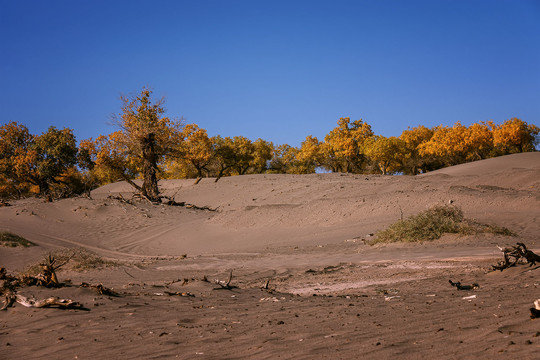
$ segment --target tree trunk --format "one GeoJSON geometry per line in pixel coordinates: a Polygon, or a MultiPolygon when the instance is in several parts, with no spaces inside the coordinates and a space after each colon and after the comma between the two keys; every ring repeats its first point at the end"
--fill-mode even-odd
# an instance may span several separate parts
{"type": "Polygon", "coordinates": [[[42,196],[49,202],[52,202],[52,195],[50,189],[50,184],[45,180],[39,179],[41,180],[38,180],[39,191],[42,196]]]}
{"type": "Polygon", "coordinates": [[[155,151],[155,135],[151,133],[141,140],[143,160],[143,178],[142,195],[147,197],[151,201],[160,202],[157,175],[157,159],[155,151]]]}
{"type": "Polygon", "coordinates": [[[224,174],[226,170],[230,168],[232,166],[222,166],[221,165],[220,170],[215,180],[215,182],[217,182],[219,181],[221,177],[223,177],[224,174]]]}
{"type": "Polygon", "coordinates": [[[223,175],[225,170],[227,170],[223,168],[221,169],[220,170],[215,180],[215,182],[218,182],[223,175]]]}

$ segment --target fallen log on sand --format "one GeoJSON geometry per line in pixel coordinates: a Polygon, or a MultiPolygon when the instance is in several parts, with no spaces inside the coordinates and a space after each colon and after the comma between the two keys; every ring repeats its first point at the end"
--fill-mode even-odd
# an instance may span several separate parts
{"type": "Polygon", "coordinates": [[[540,256],[532,251],[527,249],[526,244],[518,242],[514,246],[506,248],[497,247],[503,252],[504,260],[499,262],[495,265],[491,265],[493,270],[503,270],[517,265],[520,260],[524,260],[531,266],[536,265],[536,262],[540,262],[540,256]]]}

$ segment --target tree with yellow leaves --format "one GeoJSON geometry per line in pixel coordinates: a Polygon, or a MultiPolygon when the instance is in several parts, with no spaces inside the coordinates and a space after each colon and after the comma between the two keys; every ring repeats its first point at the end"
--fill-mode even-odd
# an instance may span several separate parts
{"type": "Polygon", "coordinates": [[[366,140],[374,136],[371,126],[360,119],[350,122],[350,117],[340,118],[337,123],[339,125],[331,131],[325,138],[323,149],[326,162],[324,166],[333,171],[338,171],[358,173],[362,172],[366,164],[367,157],[365,155],[365,150],[366,140]]]}
{"type": "Polygon", "coordinates": [[[197,124],[187,124],[184,128],[181,134],[182,140],[177,144],[176,151],[180,162],[188,166],[192,166],[196,170],[197,176],[199,179],[203,177],[203,170],[208,172],[207,168],[210,163],[213,154],[212,143],[205,129],[201,129],[197,124]]]}
{"type": "Polygon", "coordinates": [[[140,186],[132,181],[139,175],[142,162],[140,158],[131,155],[124,133],[121,131],[116,131],[106,136],[101,135],[94,141],[91,139],[81,141],[79,148],[79,163],[81,168],[88,171],[87,176],[91,179],[95,179],[98,184],[104,184],[121,180],[124,180],[140,191],[140,186]]]}
{"type": "Polygon", "coordinates": [[[252,165],[254,158],[254,154],[255,148],[251,140],[245,137],[241,136],[235,136],[233,139],[233,147],[234,159],[235,159],[233,168],[235,169],[238,175],[242,175],[246,174],[252,165]]]}
{"type": "Polygon", "coordinates": [[[530,124],[517,118],[512,118],[499,125],[493,127],[493,143],[499,155],[515,153],[535,151],[535,148],[538,143],[538,136],[540,129],[533,124],[530,124]]]}
{"type": "Polygon", "coordinates": [[[456,165],[465,162],[470,145],[467,140],[469,130],[458,121],[453,127],[441,126],[434,128],[434,134],[430,140],[421,144],[419,148],[419,151],[422,156],[434,156],[443,161],[446,166],[456,165]]]}
{"type": "Polygon", "coordinates": [[[53,196],[50,189],[62,183],[67,187],[73,185],[68,182],[67,172],[71,169],[72,174],[77,161],[77,150],[75,137],[72,130],[68,128],[60,129],[52,126],[45,132],[38,136],[31,135],[26,127],[11,121],[0,128],[0,175],[3,180],[4,191],[28,191],[30,184],[36,186],[39,193],[51,200],[53,196]]]}
{"type": "Polygon", "coordinates": [[[54,185],[65,184],[68,188],[71,184],[66,180],[70,178],[68,171],[72,174],[77,161],[77,151],[76,140],[72,129],[67,128],[61,129],[51,126],[47,131],[41,135],[34,137],[29,154],[35,156],[30,164],[30,171],[28,175],[30,182],[38,186],[41,193],[51,198],[50,190],[54,185]]]}
{"type": "Polygon", "coordinates": [[[308,172],[306,168],[297,160],[299,149],[295,147],[291,146],[287,144],[281,144],[275,148],[274,154],[273,158],[270,163],[270,171],[273,173],[287,174],[285,173],[294,174],[299,174],[308,172]]]}
{"type": "Polygon", "coordinates": [[[30,171],[30,165],[35,155],[29,151],[33,137],[25,126],[16,122],[10,122],[0,127],[0,195],[4,197],[11,195],[22,195],[27,193],[30,189],[31,183],[29,182],[28,175],[30,171]]]}
{"type": "Polygon", "coordinates": [[[324,162],[324,158],[323,149],[322,143],[315,136],[309,135],[302,143],[300,148],[296,155],[297,160],[302,166],[306,171],[306,173],[314,173],[316,168],[322,166],[324,162]]]}
{"type": "Polygon", "coordinates": [[[403,163],[402,162],[405,157],[405,153],[406,149],[404,141],[396,137],[374,136],[367,141],[366,154],[375,165],[376,165],[383,175],[401,171],[403,163]]]}
{"type": "MultiPolygon", "coordinates": [[[[474,123],[467,127],[458,122],[452,127],[446,127],[440,126],[435,128],[432,138],[428,141],[422,143],[419,147],[420,154],[424,156],[431,156],[435,157],[447,166],[455,165],[470,161],[485,159],[496,155],[495,146],[499,146],[501,152],[507,151],[506,143],[507,144],[517,141],[513,144],[522,144],[523,138],[517,139],[521,136],[526,137],[530,130],[525,126],[519,131],[521,125],[513,127],[515,123],[508,122],[501,126],[497,126],[492,122],[484,122],[474,123]],[[511,135],[516,128],[516,133],[521,134],[514,137],[511,135]]],[[[533,136],[528,140],[531,145],[533,136]]]]}
{"type": "Polygon", "coordinates": [[[96,140],[98,150],[96,163],[102,165],[111,175],[119,176],[130,183],[134,187],[144,196],[154,202],[160,202],[158,183],[158,164],[162,162],[165,156],[172,154],[174,150],[174,145],[180,141],[181,123],[163,116],[165,111],[163,107],[164,98],[153,102],[151,98],[152,91],[144,87],[140,94],[129,97],[122,96],[122,111],[117,118],[117,123],[121,130],[106,137],[101,137],[96,140]],[[139,173],[143,179],[142,187],[131,180],[139,173]]]}
{"type": "Polygon", "coordinates": [[[419,150],[421,144],[428,142],[432,137],[435,131],[424,126],[419,126],[414,128],[409,128],[403,131],[399,138],[404,142],[405,149],[403,155],[402,163],[403,165],[402,170],[404,174],[415,175],[428,170],[433,170],[436,161],[434,156],[426,155],[421,154],[419,150]]]}
{"type": "Polygon", "coordinates": [[[215,170],[215,175],[216,179],[215,182],[219,181],[220,178],[226,175],[230,175],[230,170],[235,166],[237,158],[236,157],[233,140],[229,137],[222,138],[222,137],[218,135],[211,138],[213,150],[212,166],[215,170]]]}
{"type": "Polygon", "coordinates": [[[474,123],[467,128],[467,133],[465,134],[464,141],[466,148],[466,156],[465,161],[475,161],[484,159],[493,156],[494,146],[492,127],[494,126],[492,122],[480,122],[478,123],[474,123]]]}
{"type": "Polygon", "coordinates": [[[260,138],[253,142],[253,159],[251,162],[251,168],[253,173],[261,174],[265,172],[268,168],[268,162],[272,159],[274,150],[274,146],[272,142],[266,141],[260,138]]]}

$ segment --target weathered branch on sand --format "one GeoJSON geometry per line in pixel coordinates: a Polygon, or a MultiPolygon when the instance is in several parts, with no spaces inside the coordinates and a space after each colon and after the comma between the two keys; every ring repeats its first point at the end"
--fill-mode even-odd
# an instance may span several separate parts
{"type": "Polygon", "coordinates": [[[3,303],[1,308],[0,306],[0,311],[6,310],[7,308],[12,306],[16,299],[16,297],[14,293],[10,291],[8,291],[4,294],[4,298],[3,303]]]}
{"type": "MultiPolygon", "coordinates": [[[[72,257],[61,263],[56,264],[56,260],[50,253],[40,265],[43,271],[39,274],[35,276],[26,276],[16,277],[8,274],[5,268],[0,267],[0,296],[3,298],[1,303],[0,310],[5,310],[10,307],[16,302],[26,307],[38,308],[53,307],[64,309],[76,309],[89,310],[79,303],[70,299],[61,299],[57,297],[51,297],[40,300],[26,297],[17,293],[17,289],[26,286],[30,286],[34,285],[55,288],[65,286],[65,284],[59,282],[55,273],[58,269],[66,264],[72,257]]],[[[82,282],[80,286],[95,289],[99,294],[107,296],[121,296],[111,289],[107,288],[101,284],[90,284],[82,282]]]]}
{"type": "Polygon", "coordinates": [[[530,308],[531,315],[530,313],[530,315],[531,319],[540,318],[540,299],[538,299],[534,301],[534,307],[530,308]]]}
{"type": "Polygon", "coordinates": [[[536,265],[536,262],[540,262],[540,256],[528,249],[524,243],[518,242],[515,246],[504,248],[497,246],[503,253],[504,259],[503,261],[499,261],[496,265],[492,265],[492,270],[503,270],[517,265],[519,261],[524,259],[530,266],[536,265]]]}
{"type": "MultiPolygon", "coordinates": [[[[153,202],[148,198],[139,194],[135,194],[132,199],[138,198],[142,198],[154,205],[163,205],[184,207],[190,209],[210,211],[217,211],[217,208],[212,208],[208,206],[199,206],[192,204],[184,202],[179,202],[175,201],[173,197],[165,196],[160,196],[161,202],[153,202]]],[[[107,199],[117,200],[124,203],[134,206],[136,206],[135,201],[128,199],[126,199],[120,194],[116,195],[109,195],[107,199]]]]}
{"type": "Polygon", "coordinates": [[[463,285],[459,282],[453,282],[450,280],[449,279],[449,283],[457,288],[457,290],[475,290],[479,288],[480,286],[476,283],[471,284],[473,285],[463,285]]]}
{"type": "Polygon", "coordinates": [[[162,199],[162,204],[172,206],[177,206],[184,207],[190,209],[200,210],[213,211],[211,212],[217,211],[217,208],[212,208],[208,206],[202,206],[202,207],[192,204],[184,202],[178,202],[176,201],[172,198],[163,196],[162,199]]]}
{"type": "Polygon", "coordinates": [[[15,295],[16,289],[19,285],[19,280],[15,277],[7,273],[7,271],[4,267],[0,267],[0,293],[4,298],[0,310],[5,310],[12,305],[15,300],[15,295]]]}
{"type": "Polygon", "coordinates": [[[170,296],[174,296],[189,297],[194,297],[196,296],[189,292],[176,292],[164,291],[164,293],[170,296]]]}
{"type": "Polygon", "coordinates": [[[42,286],[50,288],[61,287],[62,285],[58,280],[56,273],[58,269],[65,265],[73,258],[74,254],[67,259],[63,262],[59,264],[56,263],[57,259],[51,254],[48,254],[43,261],[39,264],[42,270],[42,272],[34,276],[26,275],[21,277],[20,280],[21,283],[28,286],[35,285],[42,286]]]}
{"type": "Polygon", "coordinates": [[[238,287],[231,285],[232,277],[233,279],[232,271],[231,269],[228,280],[225,282],[226,281],[215,280],[215,283],[221,287],[219,288],[215,288],[218,289],[223,289],[230,290],[238,287]]]}
{"type": "Polygon", "coordinates": [[[57,297],[51,297],[41,300],[37,300],[30,298],[25,297],[19,294],[15,294],[16,302],[26,307],[38,308],[51,307],[56,307],[64,309],[80,309],[84,308],[81,304],[72,300],[68,299],[61,299],[57,297]]]}
{"type": "Polygon", "coordinates": [[[131,205],[133,205],[132,201],[125,199],[120,193],[116,195],[109,194],[107,197],[107,199],[115,200],[131,205]]]}
{"type": "Polygon", "coordinates": [[[111,289],[104,286],[100,283],[101,284],[89,284],[84,282],[82,283],[81,283],[80,287],[90,288],[94,290],[99,294],[102,295],[115,297],[119,297],[120,295],[111,289]]]}
{"type": "Polygon", "coordinates": [[[80,309],[87,310],[83,305],[70,299],[61,299],[57,297],[50,297],[45,299],[39,300],[29,298],[11,291],[7,291],[4,295],[3,305],[0,310],[5,310],[10,307],[16,302],[26,307],[35,308],[44,308],[55,307],[63,309],[80,309]]]}
{"type": "Polygon", "coordinates": [[[147,201],[151,204],[153,205],[157,205],[161,204],[161,199],[159,198],[158,197],[159,201],[153,201],[148,197],[145,195],[141,193],[137,193],[133,195],[133,198],[139,198],[143,199],[147,201]]]}
{"type": "Polygon", "coordinates": [[[217,208],[212,208],[208,206],[204,206],[200,207],[196,205],[187,203],[183,203],[186,208],[191,209],[200,210],[204,210],[213,212],[217,211],[217,208]]]}
{"type": "Polygon", "coordinates": [[[527,249],[526,245],[523,243],[517,243],[519,251],[521,256],[526,259],[530,266],[536,265],[536,261],[540,262],[540,256],[531,251],[527,249]]]}
{"type": "Polygon", "coordinates": [[[58,269],[65,265],[73,258],[74,254],[71,255],[68,259],[63,262],[59,264],[56,263],[56,260],[52,254],[48,254],[48,255],[45,259],[40,265],[43,271],[43,275],[45,282],[44,286],[52,287],[56,287],[60,286],[56,273],[58,269]]]}

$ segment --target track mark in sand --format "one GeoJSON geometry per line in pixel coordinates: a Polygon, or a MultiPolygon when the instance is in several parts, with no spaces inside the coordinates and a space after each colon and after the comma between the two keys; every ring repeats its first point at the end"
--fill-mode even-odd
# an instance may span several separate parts
{"type": "MultiPolygon", "coordinates": [[[[152,235],[147,237],[143,237],[143,238],[120,246],[116,248],[119,251],[125,251],[129,249],[133,249],[137,247],[138,244],[144,243],[156,238],[160,237],[169,232],[173,231],[176,228],[169,226],[167,226],[167,228],[161,231],[157,232],[152,232],[151,231],[152,235]]],[[[138,233],[142,233],[140,232],[148,231],[148,228],[144,228],[139,231],[136,232],[138,233]]],[[[135,234],[131,233],[133,234],[129,234],[129,236],[133,236],[135,234]]]]}
{"type": "Polygon", "coordinates": [[[276,209],[280,210],[281,209],[287,209],[299,207],[302,205],[300,204],[292,204],[284,203],[282,204],[273,204],[253,205],[249,205],[244,207],[244,210],[249,211],[249,210],[258,209],[265,210],[272,209],[276,209]]]}
{"type": "MultiPolygon", "coordinates": [[[[97,253],[106,254],[112,256],[129,257],[141,259],[148,258],[155,258],[155,256],[126,253],[118,251],[105,249],[94,246],[89,245],[75,241],[59,237],[45,234],[35,234],[39,236],[45,237],[84,248],[88,250],[91,250],[97,253]]],[[[39,240],[32,239],[31,241],[35,242],[39,245],[40,244],[46,245],[54,247],[61,247],[61,246],[43,241],[39,240]]]]}
{"type": "Polygon", "coordinates": [[[305,286],[297,288],[293,286],[293,287],[288,288],[288,292],[293,294],[304,295],[315,293],[333,293],[341,291],[350,290],[356,290],[365,288],[374,285],[384,285],[425,279],[428,277],[419,276],[414,277],[405,277],[397,279],[373,280],[365,280],[353,282],[339,282],[331,284],[325,285],[319,285],[305,286]]]}

